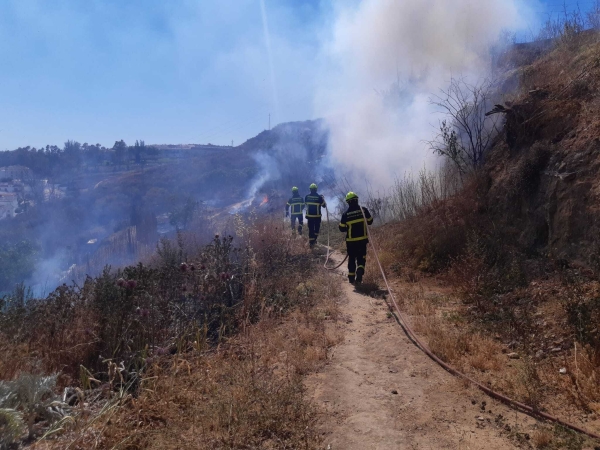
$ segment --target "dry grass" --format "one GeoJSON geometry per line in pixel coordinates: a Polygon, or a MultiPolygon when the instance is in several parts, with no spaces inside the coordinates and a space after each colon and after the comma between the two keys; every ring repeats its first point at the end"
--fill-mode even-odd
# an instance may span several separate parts
{"type": "Polygon", "coordinates": [[[535,448],[542,449],[549,448],[552,443],[553,443],[554,439],[554,434],[550,431],[544,428],[543,429],[537,430],[533,433],[532,438],[532,442],[535,448]]]}
{"type": "Polygon", "coordinates": [[[471,340],[469,353],[466,358],[466,361],[468,365],[482,372],[495,371],[501,370],[503,366],[501,356],[501,346],[497,341],[493,340],[486,336],[482,335],[475,335],[471,340]]]}
{"type": "MultiPolygon", "coordinates": [[[[62,385],[77,385],[79,371],[85,374],[79,387],[89,389],[87,378],[96,377],[83,403],[72,411],[75,427],[55,441],[40,442],[38,448],[183,448],[316,448],[318,441],[312,426],[316,415],[304,395],[302,376],[319,368],[327,358],[327,351],[341,339],[341,332],[335,325],[337,317],[338,279],[319,269],[305,239],[293,239],[278,219],[252,219],[237,222],[237,244],[234,248],[231,238],[216,237],[211,245],[188,254],[189,247],[164,244],[153,267],[138,266],[125,269],[125,280],[135,280],[133,287],[121,287],[127,283],[111,273],[90,281],[81,289],[65,286],[31,307],[11,310],[12,316],[0,316],[6,326],[0,333],[0,375],[9,379],[25,370],[63,370],[62,385]],[[146,322],[161,310],[155,302],[164,298],[165,314],[148,326],[146,322]],[[98,355],[116,354],[111,372],[98,355]],[[111,346],[114,335],[110,333],[118,323],[125,332],[111,346]],[[119,381],[113,383],[119,361],[124,361],[119,381]]],[[[49,430],[49,424],[39,424],[40,434],[49,430]]]]}
{"type": "Polygon", "coordinates": [[[114,448],[176,449],[187,447],[204,449],[269,447],[276,448],[315,448],[319,441],[311,430],[315,415],[305,398],[300,378],[291,373],[280,376],[263,364],[258,356],[245,348],[232,345],[226,351],[213,355],[163,361],[148,372],[148,381],[144,383],[144,390],[137,399],[131,399],[111,418],[78,431],[57,442],[55,448],[93,449],[114,448]]]}
{"type": "Polygon", "coordinates": [[[470,329],[458,313],[450,307],[452,304],[449,297],[429,292],[425,292],[421,285],[417,287],[407,287],[403,290],[402,301],[403,307],[408,313],[415,332],[425,337],[431,351],[443,360],[456,366],[471,371],[489,372],[501,370],[501,347],[499,343],[487,336],[470,329]]]}
{"type": "Polygon", "coordinates": [[[517,383],[515,383],[517,399],[532,407],[537,410],[541,407],[543,400],[543,384],[537,364],[532,361],[529,357],[526,357],[520,365],[518,374],[517,383]]]}
{"type": "Polygon", "coordinates": [[[333,275],[316,272],[294,290],[296,307],[287,315],[267,313],[256,325],[247,326],[243,333],[220,345],[216,351],[202,352],[195,351],[157,359],[146,373],[137,398],[131,398],[109,416],[96,420],[97,415],[80,421],[77,428],[56,441],[47,441],[44,448],[100,449],[176,449],[188,447],[202,449],[235,449],[254,448],[277,449],[319,449],[320,439],[315,430],[316,412],[305,396],[302,380],[304,375],[318,369],[327,358],[329,349],[341,341],[342,333],[336,322],[338,315],[336,280],[333,275]]]}
{"type": "Polygon", "coordinates": [[[598,389],[600,378],[600,361],[598,361],[598,354],[589,347],[585,347],[575,344],[572,357],[565,360],[567,372],[572,383],[573,393],[586,408],[600,415],[600,392],[598,389]]]}

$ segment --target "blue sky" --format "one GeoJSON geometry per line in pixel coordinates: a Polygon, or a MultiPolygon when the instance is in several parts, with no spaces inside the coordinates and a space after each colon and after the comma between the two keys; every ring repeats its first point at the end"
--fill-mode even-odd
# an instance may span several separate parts
{"type": "MultiPolygon", "coordinates": [[[[111,146],[115,140],[124,139],[129,143],[142,138],[148,143],[197,143],[238,144],[266,128],[270,112],[272,123],[313,118],[313,98],[319,74],[319,50],[331,27],[334,9],[327,0],[264,0],[269,29],[272,67],[271,72],[259,0],[0,0],[0,149],[63,143],[68,139],[111,146]]],[[[541,0],[533,7],[540,18],[562,11],[562,0],[541,0]]],[[[579,1],[583,11],[594,1],[579,1]]],[[[566,8],[573,9],[577,2],[569,1],[566,8]]]]}

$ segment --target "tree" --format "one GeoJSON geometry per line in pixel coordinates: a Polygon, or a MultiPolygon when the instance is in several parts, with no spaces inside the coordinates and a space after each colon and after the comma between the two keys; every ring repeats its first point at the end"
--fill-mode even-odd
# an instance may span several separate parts
{"type": "Polygon", "coordinates": [[[199,207],[199,203],[191,197],[187,197],[181,204],[175,206],[169,214],[169,221],[171,225],[178,229],[183,229],[185,230],[187,226],[192,220],[196,211],[197,211],[199,207]]]}
{"type": "Polygon", "coordinates": [[[428,142],[430,149],[435,153],[445,157],[454,163],[461,174],[463,174],[477,170],[484,163],[485,153],[498,132],[497,126],[498,116],[486,116],[485,114],[492,104],[492,84],[487,80],[478,85],[469,84],[463,79],[452,79],[449,88],[441,91],[441,95],[430,99],[431,104],[439,107],[447,118],[441,121],[439,128],[439,133],[433,140],[428,142]]]}
{"type": "Polygon", "coordinates": [[[136,140],[135,144],[132,150],[133,150],[133,154],[134,160],[136,164],[140,164],[142,162],[142,158],[146,155],[144,155],[145,151],[145,143],[142,139],[141,141],[136,140]]]}
{"type": "Polygon", "coordinates": [[[68,167],[74,169],[78,169],[81,164],[81,144],[76,141],[68,140],[64,145],[64,153],[68,167]]]}
{"type": "Polygon", "coordinates": [[[28,171],[21,175],[21,180],[28,188],[28,192],[24,193],[22,200],[24,201],[28,200],[32,200],[36,205],[40,205],[45,199],[45,181],[41,179],[32,172],[34,171],[28,171]]]}
{"type": "Polygon", "coordinates": [[[18,283],[23,281],[30,277],[34,270],[39,250],[36,244],[26,240],[22,240],[13,243],[7,242],[0,244],[0,291],[9,291],[18,283]]]}
{"type": "MultiPolygon", "coordinates": [[[[87,145],[87,150],[86,154],[88,161],[88,163],[97,167],[100,163],[101,157],[100,150],[100,146],[98,145],[89,145],[88,147],[87,145]]],[[[85,143],[84,146],[86,145],[85,143]]]]}
{"type": "Polygon", "coordinates": [[[123,164],[124,158],[125,160],[127,150],[128,148],[126,144],[123,140],[119,140],[121,141],[115,141],[115,143],[113,147],[115,162],[119,166],[123,164]]]}

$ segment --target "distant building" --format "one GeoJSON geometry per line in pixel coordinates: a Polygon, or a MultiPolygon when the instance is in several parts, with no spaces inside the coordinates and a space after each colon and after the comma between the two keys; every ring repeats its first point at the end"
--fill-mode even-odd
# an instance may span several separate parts
{"type": "Polygon", "coordinates": [[[11,180],[13,181],[8,181],[0,182],[0,193],[16,193],[21,192],[24,190],[24,186],[22,182],[19,180],[11,180]]]}
{"type": "Polygon", "coordinates": [[[0,182],[0,192],[14,192],[14,186],[12,182],[0,182]]]}
{"type": "Polygon", "coordinates": [[[0,180],[15,179],[22,179],[30,174],[30,169],[25,166],[21,166],[16,165],[12,166],[4,166],[0,167],[0,180]]]}
{"type": "Polygon", "coordinates": [[[15,211],[18,207],[18,202],[16,193],[11,192],[0,192],[0,219],[11,218],[15,216],[15,211]]]}

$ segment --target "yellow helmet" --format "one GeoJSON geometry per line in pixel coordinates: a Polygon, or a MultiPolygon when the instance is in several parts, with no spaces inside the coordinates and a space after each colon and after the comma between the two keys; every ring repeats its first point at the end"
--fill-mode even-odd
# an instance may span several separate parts
{"type": "Polygon", "coordinates": [[[352,200],[358,200],[358,197],[354,192],[350,191],[351,192],[348,192],[345,198],[346,202],[350,202],[352,200]]]}
{"type": "Polygon", "coordinates": [[[314,183],[312,183],[309,187],[310,190],[317,190],[318,188],[316,184],[314,183]]]}
{"type": "Polygon", "coordinates": [[[292,187],[292,192],[297,192],[300,190],[296,187],[292,187]]]}

